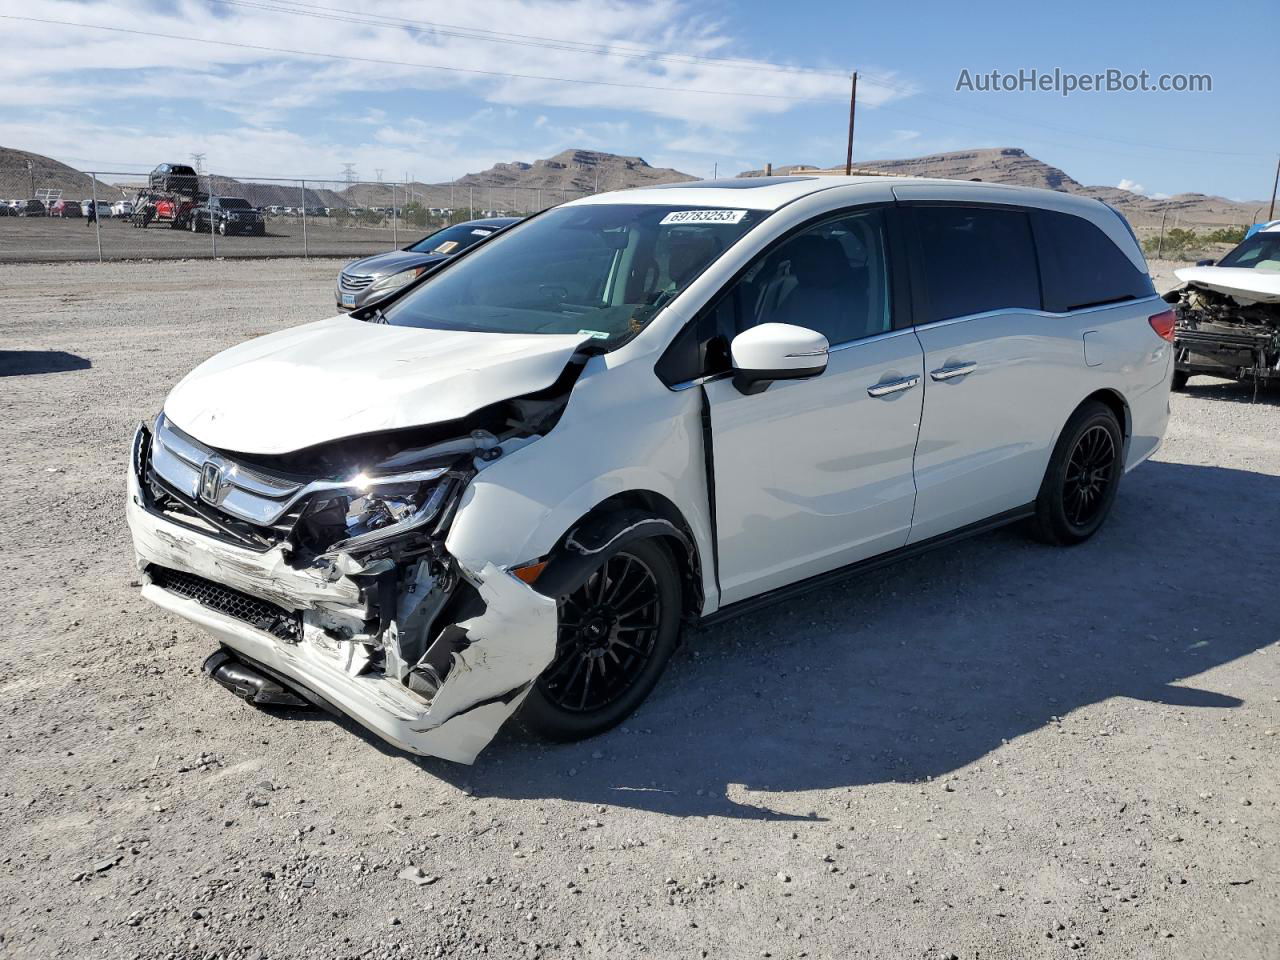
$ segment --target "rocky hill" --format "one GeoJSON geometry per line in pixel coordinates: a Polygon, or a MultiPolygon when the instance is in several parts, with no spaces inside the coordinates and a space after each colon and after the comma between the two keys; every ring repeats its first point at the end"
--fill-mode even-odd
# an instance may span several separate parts
{"type": "Polygon", "coordinates": [[[481,186],[534,188],[548,190],[565,190],[572,193],[595,192],[643,186],[651,184],[695,180],[692,176],[670,168],[655,168],[639,157],[623,156],[592,150],[571,149],[533,163],[517,162],[496,164],[488,170],[459,178],[457,184],[481,186]]]}
{"type": "MultiPolygon", "coordinates": [[[[0,147],[0,199],[27,199],[44,189],[61,190],[63,198],[79,200],[93,196],[93,178],[78,170],[43,155],[16,149],[0,147]]],[[[97,180],[97,197],[102,200],[117,200],[126,196],[126,190],[97,180]]]]}
{"type": "MultiPolygon", "coordinates": [[[[285,206],[297,207],[304,205],[300,186],[283,183],[267,183],[239,180],[223,176],[213,175],[208,178],[208,190],[217,196],[238,197],[245,199],[254,207],[285,206]]],[[[333,189],[315,189],[309,186],[306,190],[305,207],[344,207],[349,205],[347,197],[333,189]]]]}
{"type": "MultiPolygon", "coordinates": [[[[694,177],[673,169],[652,167],[643,158],[572,148],[546,159],[498,163],[486,170],[461,176],[451,183],[411,183],[397,188],[396,203],[403,203],[406,195],[427,206],[461,208],[471,205],[477,210],[492,209],[508,212],[532,212],[540,202],[545,205],[593,193],[667,182],[692,181],[694,177]]],[[[352,206],[385,206],[391,203],[391,186],[373,184],[359,184],[343,191],[352,206]]]]}
{"type": "MultiPolygon", "coordinates": [[[[957,151],[911,158],[858,162],[857,169],[884,174],[981,181],[1038,187],[1093,197],[1117,207],[1138,228],[1167,225],[1198,228],[1248,224],[1267,213],[1265,201],[1237,202],[1220,197],[1189,193],[1159,199],[1109,186],[1088,186],[1015,146],[957,151]]],[[[596,192],[696,179],[675,169],[650,166],[643,158],[573,148],[545,159],[499,163],[484,171],[467,174],[450,183],[414,183],[396,186],[394,198],[397,207],[413,200],[425,206],[523,213],[564,200],[596,192]]],[[[90,196],[90,176],[53,159],[21,150],[0,148],[0,199],[26,198],[34,187],[60,189],[70,199],[90,196]]],[[[305,205],[335,208],[389,206],[393,198],[391,185],[359,183],[348,187],[334,184],[308,186],[305,205]]],[[[256,206],[298,205],[302,202],[299,188],[288,184],[255,182],[215,176],[210,178],[214,194],[244,197],[256,206]]],[[[137,187],[98,182],[99,197],[108,200],[132,195],[137,187]]],[[[797,165],[773,167],[774,174],[835,173],[844,169],[797,165]]],[[[738,176],[760,176],[764,172],[756,169],[738,176]]]]}
{"type": "MultiPolygon", "coordinates": [[[[1116,207],[1136,226],[1158,225],[1161,221],[1189,228],[1248,224],[1266,212],[1264,201],[1238,202],[1221,197],[1190,193],[1157,199],[1116,187],[1083,185],[1060,169],[1037,159],[1021,148],[1005,147],[949,152],[912,158],[859,162],[855,164],[856,169],[884,174],[991,182],[1043,188],[1096,198],[1116,207]]],[[[822,168],[803,165],[774,167],[774,173],[843,172],[843,167],[822,168]]],[[[746,171],[740,176],[761,176],[763,171],[746,171]]]]}

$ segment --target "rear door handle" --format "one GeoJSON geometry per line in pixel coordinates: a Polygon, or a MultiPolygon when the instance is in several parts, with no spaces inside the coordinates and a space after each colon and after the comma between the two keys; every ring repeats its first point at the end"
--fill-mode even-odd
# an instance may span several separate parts
{"type": "Polygon", "coordinates": [[[943,381],[962,376],[972,372],[976,369],[977,364],[974,362],[969,362],[945,366],[931,371],[931,378],[936,381],[943,381]]]}
{"type": "Polygon", "coordinates": [[[911,375],[897,379],[875,384],[867,389],[869,396],[874,397],[882,397],[910,389],[916,386],[921,378],[917,375],[911,375]]]}

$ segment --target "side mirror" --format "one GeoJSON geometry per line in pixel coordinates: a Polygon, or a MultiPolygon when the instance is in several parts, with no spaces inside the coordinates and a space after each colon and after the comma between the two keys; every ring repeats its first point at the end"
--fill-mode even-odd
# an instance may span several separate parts
{"type": "Polygon", "coordinates": [[[829,343],[821,333],[799,326],[780,323],[764,323],[738,334],[731,343],[730,350],[734,373],[734,385],[741,393],[749,395],[763,392],[773,381],[810,378],[822,374],[827,367],[829,343]]]}
{"type": "Polygon", "coordinates": [[[1201,259],[1196,261],[1195,266],[1212,266],[1216,265],[1216,260],[1210,258],[1206,259],[1201,259]]]}

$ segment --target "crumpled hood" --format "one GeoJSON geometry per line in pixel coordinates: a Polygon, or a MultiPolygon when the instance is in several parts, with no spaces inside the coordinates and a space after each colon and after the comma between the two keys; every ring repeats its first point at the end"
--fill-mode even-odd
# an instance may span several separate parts
{"type": "Polygon", "coordinates": [[[227,451],[269,455],[290,452],[339,438],[453,420],[490,404],[548,387],[557,379],[577,347],[589,337],[576,335],[504,334],[444,331],[368,323],[342,315],[250,340],[217,355],[197,367],[172,389],[164,405],[165,416],[181,429],[207,445],[227,451]]]}
{"type": "Polygon", "coordinates": [[[1184,283],[1193,283],[1241,299],[1265,303],[1280,303],[1280,271],[1245,268],[1205,266],[1178,269],[1174,271],[1175,276],[1184,283]]]}

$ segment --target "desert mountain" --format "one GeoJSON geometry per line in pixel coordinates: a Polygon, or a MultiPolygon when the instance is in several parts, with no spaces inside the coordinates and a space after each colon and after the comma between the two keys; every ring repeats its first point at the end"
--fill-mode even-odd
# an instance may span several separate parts
{"type": "Polygon", "coordinates": [[[532,163],[518,162],[496,164],[488,170],[458,178],[459,185],[532,188],[573,193],[594,192],[669,182],[690,181],[696,178],[673,169],[652,167],[640,157],[623,156],[597,151],[572,149],[532,163]]]}
{"type": "MultiPolygon", "coordinates": [[[[450,183],[414,183],[395,186],[394,201],[399,207],[412,200],[426,206],[522,213],[589,193],[696,179],[675,169],[650,166],[643,158],[573,148],[546,159],[500,163],[484,171],[467,174],[450,183]]],[[[1251,223],[1267,212],[1264,201],[1240,202],[1191,192],[1158,199],[1114,187],[1083,185],[1062,170],[1041,161],[1016,147],[956,151],[911,158],[859,162],[856,169],[882,174],[984,181],[1037,187],[1093,197],[1113,205],[1139,227],[1156,226],[1165,218],[1169,225],[1197,228],[1251,223]]],[[[25,198],[35,188],[60,189],[70,199],[89,197],[92,181],[88,175],[46,156],[0,147],[0,198],[25,198]]],[[[331,181],[308,183],[305,205],[331,208],[389,206],[393,199],[392,186],[379,183],[345,184],[331,181]]],[[[303,205],[301,189],[291,184],[254,182],[213,175],[210,179],[214,194],[243,197],[256,206],[303,205]]],[[[108,200],[132,195],[134,187],[109,185],[98,180],[99,197],[108,200]]],[[[839,169],[799,165],[773,167],[774,174],[843,171],[839,169]]],[[[739,176],[760,176],[764,171],[755,170],[739,176]]]]}
{"type": "MultiPolygon", "coordinates": [[[[1058,168],[1040,161],[1019,148],[1005,147],[950,152],[912,158],[859,162],[855,164],[856,170],[884,174],[990,182],[1043,188],[1099,199],[1119,209],[1136,226],[1158,225],[1163,218],[1184,227],[1235,225],[1251,223],[1266,212],[1264,202],[1237,202],[1221,197],[1190,193],[1158,199],[1115,187],[1083,185],[1058,168]]],[[[802,165],[774,168],[774,174],[783,172],[797,174],[818,170],[843,172],[843,168],[820,168],[802,165]]],[[[761,176],[763,171],[746,171],[742,176],[761,176]]]]}
{"type": "MultiPolygon", "coordinates": [[[[529,162],[517,161],[498,163],[486,170],[461,176],[451,183],[431,183],[415,182],[397,187],[396,203],[404,203],[406,196],[427,206],[512,212],[532,212],[540,203],[548,205],[592,193],[670,182],[689,181],[696,178],[673,169],[653,167],[640,157],[624,156],[590,150],[570,149],[549,158],[529,162]]],[[[358,184],[343,191],[353,206],[390,205],[391,187],[383,184],[358,184]]]]}
{"type": "MultiPolygon", "coordinates": [[[[22,150],[0,147],[0,197],[7,199],[29,199],[42,189],[61,191],[64,198],[79,200],[92,197],[93,178],[67,165],[42,155],[22,150]]],[[[100,200],[113,201],[126,197],[126,192],[117,187],[97,180],[97,195],[100,200]]]]}

